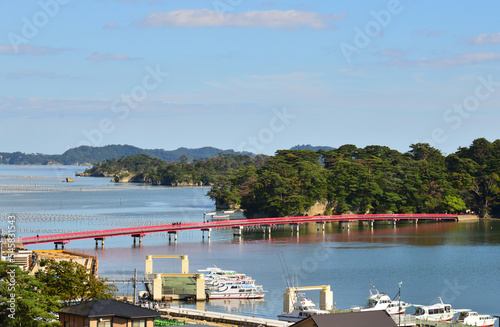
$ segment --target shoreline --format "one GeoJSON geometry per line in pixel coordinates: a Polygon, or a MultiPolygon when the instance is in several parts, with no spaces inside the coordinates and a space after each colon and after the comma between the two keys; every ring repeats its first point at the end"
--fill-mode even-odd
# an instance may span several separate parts
{"type": "MultiPolygon", "coordinates": [[[[469,214],[467,215],[458,215],[458,222],[467,222],[478,221],[486,218],[480,218],[480,217],[476,215],[469,214]]],[[[489,219],[491,218],[487,218],[485,219],[489,219]]]]}
{"type": "Polygon", "coordinates": [[[458,215],[458,222],[470,222],[482,220],[485,221],[492,221],[500,219],[499,217],[480,218],[478,215],[458,215]]]}

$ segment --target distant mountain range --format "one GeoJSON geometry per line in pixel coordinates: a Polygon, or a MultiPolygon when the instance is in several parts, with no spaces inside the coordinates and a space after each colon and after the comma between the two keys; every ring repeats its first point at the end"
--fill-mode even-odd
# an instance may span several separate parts
{"type": "Polygon", "coordinates": [[[14,164],[18,165],[31,164],[37,164],[46,165],[51,164],[74,165],[87,165],[113,158],[127,157],[132,155],[141,154],[146,154],[150,156],[166,160],[170,162],[175,161],[179,161],[183,155],[189,160],[210,158],[219,155],[220,153],[254,155],[248,152],[237,152],[233,150],[224,150],[212,147],[205,147],[193,149],[182,147],[171,151],[160,149],[144,149],[129,145],[107,145],[102,147],[82,146],[70,149],[60,155],[50,155],[38,153],[34,154],[27,154],[19,152],[8,153],[0,152],[0,164],[14,164]]]}
{"type": "MultiPolygon", "coordinates": [[[[213,147],[204,147],[192,149],[183,147],[174,150],[152,149],[144,149],[129,145],[107,145],[102,147],[82,146],[70,149],[59,155],[50,155],[38,153],[34,154],[28,154],[20,152],[7,153],[5,152],[0,152],[0,164],[28,165],[32,164],[49,165],[61,164],[62,165],[89,165],[109,159],[115,158],[126,157],[139,154],[146,154],[152,157],[166,160],[169,162],[180,161],[182,156],[186,157],[189,162],[195,159],[204,159],[214,157],[222,153],[255,156],[255,154],[248,152],[239,152],[232,150],[224,150],[213,147]]],[[[290,149],[293,150],[302,150],[306,149],[316,151],[320,149],[330,150],[335,148],[306,145],[298,145],[290,149]]]]}

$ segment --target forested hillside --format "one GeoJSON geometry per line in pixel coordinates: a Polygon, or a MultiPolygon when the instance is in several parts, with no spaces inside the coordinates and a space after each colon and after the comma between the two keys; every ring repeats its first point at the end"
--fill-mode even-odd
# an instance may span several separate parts
{"type": "Polygon", "coordinates": [[[257,167],[261,167],[266,160],[266,156],[258,156],[254,157],[245,155],[223,154],[210,158],[201,160],[195,159],[190,163],[187,157],[181,156],[180,161],[170,162],[143,154],[117,159],[111,159],[95,164],[92,168],[88,169],[81,175],[86,176],[100,176],[113,177],[114,182],[135,182],[148,183],[156,185],[208,185],[213,184],[219,174],[226,174],[239,169],[250,166],[257,167]]]}
{"type": "Polygon", "coordinates": [[[401,153],[384,146],[368,146],[364,148],[358,148],[354,145],[345,145],[333,150],[320,150],[316,152],[309,150],[281,150],[267,160],[262,167],[249,166],[220,176],[207,194],[218,203],[227,203],[245,210],[247,217],[303,215],[314,205],[322,204],[322,214],[363,213],[401,213],[462,212],[470,210],[482,216],[496,215],[500,214],[500,139],[492,143],[483,138],[476,140],[468,147],[459,148],[455,153],[445,156],[438,150],[426,144],[412,144],[408,153],[401,153]]]}

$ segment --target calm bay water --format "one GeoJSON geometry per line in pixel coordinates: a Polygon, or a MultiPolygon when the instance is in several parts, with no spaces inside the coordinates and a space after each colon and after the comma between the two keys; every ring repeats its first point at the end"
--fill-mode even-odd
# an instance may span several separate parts
{"type": "MultiPolygon", "coordinates": [[[[134,268],[143,273],[145,256],[151,254],[181,254],[189,256],[191,271],[215,265],[227,269],[232,269],[252,276],[269,291],[264,301],[211,301],[205,306],[209,310],[222,311],[273,318],[282,311],[282,295],[287,285],[284,270],[294,275],[298,286],[331,285],[337,307],[344,308],[364,304],[372,283],[380,290],[394,297],[398,290],[398,283],[402,282],[402,300],[412,303],[428,305],[438,302],[438,295],[455,308],[469,308],[484,314],[500,315],[500,220],[470,222],[399,224],[397,228],[383,224],[376,225],[374,229],[353,225],[349,231],[343,229],[337,224],[327,224],[325,233],[317,232],[315,224],[301,225],[299,237],[288,228],[273,230],[271,238],[258,231],[245,231],[241,239],[233,238],[231,230],[212,230],[210,243],[202,240],[200,231],[186,231],[179,234],[177,244],[169,244],[167,234],[155,234],[143,238],[142,247],[132,247],[132,237],[106,238],[105,249],[95,249],[93,240],[72,241],[65,247],[69,250],[98,256],[100,275],[109,276],[132,277],[134,268]]],[[[108,183],[110,178],[94,178],[74,177],[75,170],[82,172],[84,167],[62,166],[0,166],[0,212],[3,218],[12,213],[16,214],[18,237],[100,229],[169,223],[175,221],[187,222],[202,221],[203,213],[214,209],[213,202],[205,195],[209,188],[186,188],[154,187],[146,185],[108,183]],[[65,177],[73,177],[75,183],[61,183],[65,177]]],[[[155,272],[180,272],[180,263],[174,260],[154,260],[155,272]]],[[[30,249],[53,249],[53,244],[30,246],[30,249]]],[[[311,291],[306,294],[318,303],[318,291],[311,291]]],[[[132,292],[132,286],[125,284],[121,289],[132,292]]],[[[0,221],[0,228],[7,228],[6,221],[0,221]]]]}

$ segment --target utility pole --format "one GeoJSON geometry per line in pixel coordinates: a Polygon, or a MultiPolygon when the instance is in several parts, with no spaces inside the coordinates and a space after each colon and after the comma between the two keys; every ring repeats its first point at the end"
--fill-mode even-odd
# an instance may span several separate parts
{"type": "Polygon", "coordinates": [[[399,293],[398,291],[399,297],[398,303],[399,307],[399,321],[398,326],[401,326],[401,299],[400,301],[401,297],[401,288],[402,282],[400,282],[399,285],[399,293]]]}
{"type": "Polygon", "coordinates": [[[2,260],[3,256],[3,243],[4,237],[3,232],[3,228],[1,229],[0,240],[0,260],[2,260]]]}
{"type": "Polygon", "coordinates": [[[137,268],[135,268],[134,271],[133,287],[134,291],[133,298],[133,304],[136,305],[137,301],[136,302],[137,294],[137,268]]]}

